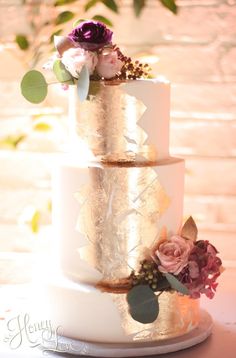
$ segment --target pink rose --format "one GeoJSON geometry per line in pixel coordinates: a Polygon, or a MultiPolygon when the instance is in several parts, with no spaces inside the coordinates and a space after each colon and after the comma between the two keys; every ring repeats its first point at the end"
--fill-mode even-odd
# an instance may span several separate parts
{"type": "Polygon", "coordinates": [[[105,49],[98,57],[98,62],[96,68],[98,75],[106,79],[108,79],[113,78],[116,74],[120,72],[120,71],[123,66],[123,61],[119,60],[117,52],[111,49],[105,49]]]}
{"type": "Polygon", "coordinates": [[[97,55],[95,52],[87,51],[81,48],[71,48],[69,49],[63,53],[61,60],[64,65],[74,78],[78,78],[81,70],[84,65],[86,65],[88,69],[90,74],[92,74],[97,64],[98,58],[97,60],[97,55]]]}
{"type": "Polygon", "coordinates": [[[160,244],[158,248],[155,252],[155,256],[156,255],[160,261],[160,265],[158,267],[161,272],[166,273],[171,273],[176,275],[180,273],[184,267],[188,264],[189,255],[193,247],[193,242],[185,239],[177,235],[173,235],[170,239],[166,240],[160,244]]]}

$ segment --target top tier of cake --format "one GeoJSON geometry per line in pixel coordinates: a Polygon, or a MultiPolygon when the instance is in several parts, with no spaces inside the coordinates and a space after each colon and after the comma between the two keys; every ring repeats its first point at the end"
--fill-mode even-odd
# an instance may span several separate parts
{"type": "Polygon", "coordinates": [[[76,89],[73,87],[70,95],[70,119],[73,126],[72,132],[76,126],[76,140],[94,156],[100,160],[108,162],[157,162],[169,157],[169,124],[170,102],[170,87],[169,82],[156,79],[149,80],[134,80],[123,82],[119,81],[113,82],[109,81],[105,82],[91,82],[90,89],[89,99],[81,103],[78,98],[76,89]]]}

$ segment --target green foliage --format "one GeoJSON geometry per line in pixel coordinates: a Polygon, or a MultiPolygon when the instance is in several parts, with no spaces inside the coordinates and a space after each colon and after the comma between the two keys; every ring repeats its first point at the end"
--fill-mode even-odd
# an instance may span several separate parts
{"type": "Polygon", "coordinates": [[[89,87],[89,91],[88,95],[95,96],[98,94],[102,85],[100,82],[101,81],[90,81],[89,87]]]}
{"type": "Polygon", "coordinates": [[[36,234],[39,230],[40,219],[41,215],[39,211],[37,210],[36,210],[33,215],[30,221],[30,225],[32,232],[36,234]]]}
{"type": "Polygon", "coordinates": [[[21,50],[26,50],[28,49],[30,45],[28,40],[26,36],[21,34],[18,34],[17,36],[16,34],[15,41],[21,50]]]}
{"type": "Polygon", "coordinates": [[[78,0],[57,0],[54,4],[55,7],[60,6],[62,6],[70,4],[75,2],[78,0]]]}
{"type": "Polygon", "coordinates": [[[139,17],[146,4],[146,1],[144,0],[133,0],[133,4],[134,10],[136,16],[139,17]]]}
{"type": "Polygon", "coordinates": [[[103,4],[109,9],[114,12],[117,13],[119,12],[117,4],[115,0],[102,0],[103,4]]]}
{"type": "Polygon", "coordinates": [[[0,139],[0,148],[3,149],[16,149],[19,143],[25,139],[25,135],[21,135],[23,134],[19,135],[10,135],[4,138],[0,139]]]}
{"type": "Polygon", "coordinates": [[[73,28],[75,28],[82,22],[87,20],[84,19],[80,19],[76,20],[73,24],[73,28]]]}
{"type": "Polygon", "coordinates": [[[175,1],[176,0],[158,0],[161,1],[162,5],[171,11],[172,13],[177,14],[178,9],[176,4],[175,1]]]}
{"type": "Polygon", "coordinates": [[[51,34],[50,39],[50,43],[53,43],[54,41],[54,36],[58,36],[64,31],[61,29],[59,29],[55,31],[51,34]]]}
{"type": "Polygon", "coordinates": [[[113,24],[110,20],[105,17],[101,15],[96,15],[91,19],[102,22],[103,23],[108,26],[112,27],[113,25],[113,24]]]}
{"type": "Polygon", "coordinates": [[[99,1],[100,0],[90,0],[85,4],[84,8],[85,12],[86,12],[91,8],[95,6],[99,1]]]}
{"type": "Polygon", "coordinates": [[[33,128],[35,129],[33,130],[44,132],[52,130],[52,126],[49,124],[45,122],[37,122],[39,123],[35,124],[33,128]]]}
{"type": "Polygon", "coordinates": [[[185,295],[189,295],[189,291],[187,287],[182,284],[176,277],[171,274],[167,273],[164,274],[164,275],[170,284],[170,285],[172,289],[181,293],[185,295]]]}
{"type": "Polygon", "coordinates": [[[71,20],[76,15],[73,12],[69,11],[66,11],[59,13],[55,21],[55,24],[58,25],[65,23],[71,20]]]}
{"type": "Polygon", "coordinates": [[[86,66],[87,65],[84,65],[80,73],[80,74],[77,85],[78,94],[80,101],[82,101],[86,100],[88,95],[89,89],[89,82],[90,84],[89,76],[90,78],[89,72],[86,66]]]}
{"type": "Polygon", "coordinates": [[[150,288],[148,285],[137,285],[130,290],[127,295],[127,299],[129,306],[129,311],[133,319],[139,322],[146,324],[154,322],[157,318],[159,313],[159,307],[158,298],[150,288]]]}
{"type": "Polygon", "coordinates": [[[70,84],[74,84],[74,81],[72,75],[67,70],[64,65],[59,58],[54,63],[53,67],[53,71],[58,81],[62,83],[66,83],[70,85],[70,84]]]}
{"type": "Polygon", "coordinates": [[[48,90],[48,85],[44,77],[41,72],[34,70],[27,72],[24,76],[21,82],[21,92],[24,97],[30,102],[36,104],[41,102],[46,98],[48,90]]]}

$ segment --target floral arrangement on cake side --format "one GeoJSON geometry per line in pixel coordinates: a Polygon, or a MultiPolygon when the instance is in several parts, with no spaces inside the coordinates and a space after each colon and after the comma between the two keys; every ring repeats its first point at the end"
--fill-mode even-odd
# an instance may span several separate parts
{"type": "MultiPolygon", "coordinates": [[[[90,81],[115,81],[134,80],[140,78],[149,78],[150,69],[148,64],[143,64],[138,61],[134,61],[123,54],[119,47],[112,43],[113,32],[102,23],[94,20],[82,21],[78,20],[75,24],[74,29],[66,36],[54,36],[54,42],[57,52],[49,62],[45,65],[45,69],[52,69],[56,77],[58,82],[62,83],[64,89],[67,89],[69,85],[77,85],[79,98],[82,101],[88,98],[90,87],[90,81]]],[[[49,84],[46,80],[44,76],[40,71],[33,70],[26,73],[21,82],[21,91],[24,97],[29,101],[33,103],[40,103],[46,98],[49,84]]]]}
{"type": "Polygon", "coordinates": [[[126,294],[129,311],[133,319],[145,324],[154,322],[157,318],[159,313],[159,307],[158,298],[164,292],[178,292],[179,294],[186,295],[193,299],[197,299],[204,294],[211,299],[213,298],[218,284],[216,281],[223,270],[221,259],[217,256],[218,252],[216,248],[208,241],[204,240],[197,240],[198,231],[195,222],[191,216],[183,226],[179,234],[168,237],[165,229],[161,236],[152,248],[147,248],[143,258],[140,262],[140,267],[138,271],[132,271],[130,276],[116,281],[101,281],[96,285],[101,291],[119,294],[126,294]]]}

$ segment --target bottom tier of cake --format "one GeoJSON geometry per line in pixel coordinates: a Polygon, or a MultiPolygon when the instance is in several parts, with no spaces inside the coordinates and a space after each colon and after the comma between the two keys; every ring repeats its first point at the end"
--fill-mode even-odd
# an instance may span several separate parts
{"type": "Polygon", "coordinates": [[[160,311],[158,318],[153,324],[143,324],[133,320],[128,311],[128,307],[125,294],[118,294],[102,293],[94,287],[90,285],[76,283],[66,278],[61,273],[53,273],[51,277],[43,278],[39,284],[35,288],[34,293],[35,297],[34,302],[37,307],[32,313],[36,319],[41,319],[50,320],[51,324],[54,329],[58,328],[58,335],[91,342],[117,343],[155,341],[168,339],[186,334],[195,328],[199,322],[199,304],[198,300],[193,300],[175,293],[169,293],[165,292],[159,297],[160,311]]]}

